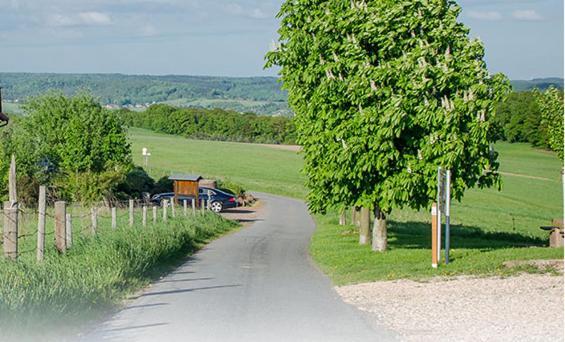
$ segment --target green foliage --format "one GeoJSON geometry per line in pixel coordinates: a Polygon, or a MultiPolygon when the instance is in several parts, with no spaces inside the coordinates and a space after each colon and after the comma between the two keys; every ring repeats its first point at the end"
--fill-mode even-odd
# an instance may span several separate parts
{"type": "Polygon", "coordinates": [[[557,153],[562,161],[564,157],[563,151],[564,145],[564,114],[563,93],[558,91],[556,88],[550,88],[543,93],[536,92],[537,99],[541,114],[541,125],[544,129],[545,133],[545,141],[547,145],[551,149],[557,153]]]}
{"type": "Polygon", "coordinates": [[[154,189],[156,182],[147,173],[142,167],[136,166],[127,174],[123,182],[117,186],[117,192],[120,193],[126,194],[128,198],[141,198],[143,193],[152,193],[154,189]]]}
{"type": "Polygon", "coordinates": [[[219,179],[221,180],[217,180],[217,184],[216,185],[219,189],[230,192],[238,196],[244,196],[246,191],[243,185],[232,181],[229,179],[219,179]]]}
{"type": "Polygon", "coordinates": [[[505,101],[501,102],[497,107],[496,116],[493,121],[496,132],[496,138],[500,140],[512,142],[528,142],[537,147],[546,147],[543,128],[541,126],[541,114],[534,92],[512,92],[505,101]]]}
{"type": "Polygon", "coordinates": [[[208,240],[235,227],[235,223],[222,219],[219,215],[208,214],[185,218],[170,218],[166,224],[161,222],[142,228],[138,226],[130,227],[126,224],[116,229],[100,227],[95,237],[76,236],[72,249],[63,255],[56,253],[53,246],[48,247],[46,258],[43,263],[37,263],[33,254],[26,254],[16,263],[4,259],[0,260],[0,327],[5,334],[7,328],[16,329],[38,326],[52,322],[64,323],[68,326],[69,320],[82,319],[98,314],[119,303],[125,295],[147,284],[163,265],[190,254],[208,240]]]}
{"type": "Polygon", "coordinates": [[[490,76],[483,60],[484,50],[481,41],[468,39],[468,28],[456,21],[461,9],[452,1],[437,0],[395,1],[347,1],[331,2],[298,0],[285,2],[281,9],[280,47],[267,54],[267,66],[280,65],[284,87],[289,93],[289,104],[296,114],[298,144],[303,145],[310,207],[315,213],[342,205],[377,206],[386,212],[394,208],[424,208],[435,198],[437,166],[452,169],[453,197],[461,199],[465,189],[475,186],[488,187],[498,183],[496,155],[490,153],[489,147],[495,140],[492,122],[495,104],[503,98],[510,86],[503,75],[490,76]]]}
{"type": "Polygon", "coordinates": [[[182,109],[160,104],[152,106],[144,112],[135,112],[124,110],[120,111],[120,115],[129,126],[151,129],[159,132],[180,135],[190,138],[212,140],[284,144],[292,144],[295,139],[294,125],[292,119],[284,117],[275,117],[259,116],[251,113],[241,114],[233,111],[197,109],[182,109]]]}
{"type": "Polygon", "coordinates": [[[3,174],[11,154],[15,154],[18,166],[18,185],[24,194],[33,192],[37,184],[56,184],[60,196],[75,201],[89,201],[100,200],[111,193],[114,187],[125,175],[131,166],[131,153],[125,128],[116,113],[104,110],[92,96],[83,93],[70,98],[60,93],[50,93],[46,95],[31,99],[24,107],[26,115],[18,119],[4,134],[0,156],[3,174]]]}

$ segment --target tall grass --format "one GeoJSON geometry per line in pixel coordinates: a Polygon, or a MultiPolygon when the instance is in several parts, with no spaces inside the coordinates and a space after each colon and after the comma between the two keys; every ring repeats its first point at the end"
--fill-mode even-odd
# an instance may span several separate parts
{"type": "Polygon", "coordinates": [[[158,274],[163,272],[163,266],[192,253],[210,239],[233,228],[238,224],[225,220],[217,215],[207,213],[194,216],[171,218],[165,223],[150,224],[146,227],[136,226],[132,227],[122,226],[115,230],[101,226],[95,236],[81,235],[75,237],[73,247],[64,254],[57,254],[53,248],[49,249],[44,261],[38,264],[32,256],[23,256],[15,262],[0,259],[0,329],[24,329],[28,327],[43,327],[54,321],[61,321],[77,323],[97,316],[114,306],[129,293],[147,284],[158,274]]]}

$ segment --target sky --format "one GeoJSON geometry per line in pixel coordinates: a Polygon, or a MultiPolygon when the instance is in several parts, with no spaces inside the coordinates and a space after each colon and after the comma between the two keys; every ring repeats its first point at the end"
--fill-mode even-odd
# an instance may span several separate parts
{"type": "MultiPolygon", "coordinates": [[[[42,72],[211,75],[218,76],[271,76],[277,73],[276,69],[264,70],[264,55],[277,37],[278,22],[275,16],[283,0],[0,0],[0,72],[42,72]]],[[[471,37],[478,37],[485,43],[487,64],[492,73],[503,72],[512,79],[528,79],[540,77],[563,77],[564,52],[563,19],[563,0],[458,0],[463,10],[459,19],[471,28],[471,37]]]]}

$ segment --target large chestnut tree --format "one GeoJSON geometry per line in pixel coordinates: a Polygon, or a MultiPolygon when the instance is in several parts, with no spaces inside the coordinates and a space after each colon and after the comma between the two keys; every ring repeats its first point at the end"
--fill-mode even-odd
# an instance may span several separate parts
{"type": "Polygon", "coordinates": [[[386,250],[386,216],[392,209],[407,207],[417,209],[429,207],[436,195],[436,174],[439,166],[452,170],[452,195],[459,200],[466,189],[474,186],[489,187],[498,183],[496,154],[489,148],[494,139],[491,122],[496,105],[508,92],[509,84],[503,75],[490,75],[484,61],[484,47],[480,41],[469,37],[469,29],[457,20],[461,10],[453,0],[332,0],[286,0],[278,15],[281,22],[279,43],[266,55],[267,67],[279,66],[283,87],[289,92],[289,102],[296,115],[298,142],[302,145],[309,192],[307,199],[311,211],[321,212],[344,205],[370,207],[375,210],[374,250],[386,250]]]}

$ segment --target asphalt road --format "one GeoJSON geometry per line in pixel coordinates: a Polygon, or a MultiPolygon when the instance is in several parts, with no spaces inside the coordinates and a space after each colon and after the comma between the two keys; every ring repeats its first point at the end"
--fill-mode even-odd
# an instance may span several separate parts
{"type": "Polygon", "coordinates": [[[258,194],[265,206],[262,213],[253,224],[213,242],[168,276],[154,284],[124,309],[81,340],[90,341],[244,341],[248,342],[261,341],[387,341],[393,339],[387,331],[369,325],[361,312],[342,302],[329,281],[314,265],[307,252],[310,238],[315,228],[303,202],[264,194],[258,194]]]}

